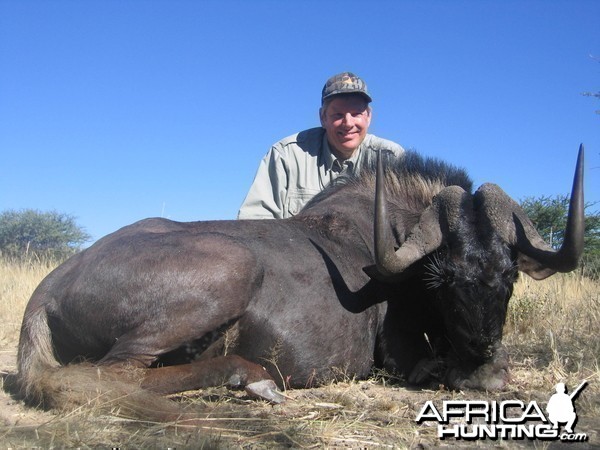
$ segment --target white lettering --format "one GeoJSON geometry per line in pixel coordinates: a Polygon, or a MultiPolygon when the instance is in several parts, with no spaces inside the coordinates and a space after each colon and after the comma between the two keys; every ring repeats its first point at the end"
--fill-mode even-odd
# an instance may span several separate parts
{"type": "Polygon", "coordinates": [[[550,421],[536,401],[531,401],[526,404],[520,400],[510,400],[501,402],[478,400],[471,401],[457,400],[444,400],[439,410],[432,401],[427,401],[422,407],[415,420],[418,424],[426,421],[437,422],[438,438],[443,439],[449,438],[470,440],[481,439],[509,439],[520,440],[527,439],[532,440],[539,439],[546,440],[559,439],[566,442],[578,442],[587,441],[588,437],[585,433],[568,433],[564,431],[560,433],[556,420],[550,421]]]}
{"type": "Polygon", "coordinates": [[[512,408],[518,408],[521,413],[524,407],[524,402],[517,400],[511,401],[505,401],[501,403],[500,414],[499,418],[501,422],[506,423],[523,423],[522,417],[512,417],[508,414],[512,408]]]}
{"type": "Polygon", "coordinates": [[[470,401],[465,403],[465,418],[467,423],[470,424],[473,422],[473,417],[483,417],[485,422],[488,423],[490,422],[489,407],[490,409],[489,402],[485,401],[470,401]]]}
{"type": "Polygon", "coordinates": [[[421,423],[422,421],[429,420],[435,420],[440,423],[444,422],[437,409],[432,401],[427,401],[420,411],[415,420],[417,423],[421,423]],[[426,414],[426,410],[431,410],[431,413],[426,414]]]}
{"type": "Polygon", "coordinates": [[[584,442],[588,440],[587,434],[583,433],[569,434],[565,432],[563,432],[560,436],[560,440],[562,441],[577,442],[584,442]]]}
{"type": "Polygon", "coordinates": [[[545,424],[549,422],[544,414],[535,401],[531,401],[528,405],[523,416],[523,421],[533,420],[542,420],[545,424]]]}
{"type": "Polygon", "coordinates": [[[455,437],[453,438],[459,439],[461,436],[459,425],[455,425],[451,428],[447,428],[442,425],[438,425],[438,436],[440,439],[444,439],[447,437],[455,437]]]}
{"type": "MultiPolygon", "coordinates": [[[[478,439],[506,439],[521,440],[526,438],[531,440],[536,439],[544,439],[557,438],[558,434],[557,430],[551,428],[551,425],[545,424],[532,424],[528,425],[520,424],[476,424],[474,425],[460,424],[450,426],[438,425],[438,437],[441,439],[452,437],[459,439],[473,440],[478,439]]],[[[563,434],[560,439],[567,440],[575,440],[575,435],[569,435],[563,434]]]]}
{"type": "Polygon", "coordinates": [[[451,417],[463,418],[465,414],[464,411],[470,402],[450,400],[451,401],[445,401],[443,407],[443,419],[444,417],[443,423],[448,423],[451,417]]]}

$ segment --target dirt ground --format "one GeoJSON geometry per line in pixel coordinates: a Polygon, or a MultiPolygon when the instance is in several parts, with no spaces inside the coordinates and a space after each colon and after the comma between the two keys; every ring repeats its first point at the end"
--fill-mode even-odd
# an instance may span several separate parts
{"type": "Polygon", "coordinates": [[[16,369],[16,350],[12,348],[0,349],[0,373],[4,389],[0,390],[0,448],[362,448],[409,448],[422,449],[456,446],[464,447],[580,449],[600,448],[600,397],[595,389],[582,395],[577,403],[578,421],[575,432],[587,434],[586,442],[565,444],[558,441],[526,440],[457,440],[453,438],[440,439],[437,435],[437,424],[432,422],[416,423],[415,418],[429,399],[440,405],[445,400],[522,400],[525,404],[534,399],[544,408],[551,393],[532,391],[523,387],[535,385],[544,374],[531,371],[524,367],[513,367],[512,382],[504,392],[492,395],[478,392],[449,392],[445,390],[412,390],[393,384],[381,377],[364,381],[344,380],[319,388],[287,391],[289,401],[277,406],[248,399],[244,393],[219,388],[184,394],[173,399],[187,402],[206,416],[218,419],[218,425],[209,431],[180,425],[168,426],[97,414],[92,410],[83,409],[73,412],[48,412],[26,406],[7,392],[16,369]]]}
{"type": "MultiPolygon", "coordinates": [[[[54,416],[54,414],[36,409],[25,407],[23,403],[11,397],[3,388],[0,392],[0,424],[8,428],[18,426],[38,426],[51,420],[54,416]]],[[[4,381],[12,374],[16,373],[16,349],[4,349],[0,351],[0,375],[2,378],[2,384],[4,388],[4,381]]]]}

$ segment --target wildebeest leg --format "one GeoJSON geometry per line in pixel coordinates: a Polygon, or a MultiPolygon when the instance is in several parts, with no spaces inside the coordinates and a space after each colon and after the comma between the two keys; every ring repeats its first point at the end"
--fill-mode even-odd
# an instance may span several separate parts
{"type": "Polygon", "coordinates": [[[267,400],[274,403],[281,403],[286,399],[278,390],[274,381],[264,368],[257,364],[248,361],[236,355],[227,355],[204,360],[195,361],[188,364],[148,369],[142,382],[142,387],[160,394],[168,394],[224,384],[233,387],[243,386],[249,395],[267,400]]]}

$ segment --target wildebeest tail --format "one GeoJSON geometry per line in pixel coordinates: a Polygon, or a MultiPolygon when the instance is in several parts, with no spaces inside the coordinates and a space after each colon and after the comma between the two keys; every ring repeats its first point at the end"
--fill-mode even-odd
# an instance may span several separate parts
{"type": "Polygon", "coordinates": [[[72,409],[82,406],[86,406],[98,412],[115,414],[120,416],[160,422],[179,422],[188,420],[199,425],[205,424],[203,419],[197,419],[197,415],[184,412],[181,405],[141,388],[140,383],[143,369],[96,366],[89,364],[75,364],[62,366],[54,355],[51,333],[45,308],[39,307],[34,309],[27,309],[22,325],[18,353],[18,369],[17,382],[20,395],[29,403],[59,410],[72,409]]]}
{"type": "Polygon", "coordinates": [[[17,358],[18,370],[18,379],[20,392],[27,401],[44,403],[44,392],[39,379],[46,373],[55,371],[60,365],[54,355],[50,330],[48,324],[46,311],[42,306],[31,310],[27,308],[22,324],[17,358]]]}

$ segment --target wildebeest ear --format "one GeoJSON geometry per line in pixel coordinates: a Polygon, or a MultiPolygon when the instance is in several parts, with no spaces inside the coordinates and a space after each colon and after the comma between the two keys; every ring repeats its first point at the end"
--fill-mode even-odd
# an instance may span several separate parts
{"type": "Polygon", "coordinates": [[[378,280],[381,281],[386,281],[386,277],[381,273],[378,270],[376,265],[371,265],[363,268],[363,271],[372,279],[378,280]]]}
{"type": "MultiPolygon", "coordinates": [[[[355,258],[360,258],[360,252],[352,257],[344,254],[340,254],[338,245],[335,241],[329,240],[323,240],[318,243],[311,240],[311,242],[323,257],[330,275],[333,280],[342,280],[349,292],[357,292],[365,286],[370,280],[365,273],[362,273],[359,268],[362,264],[357,265],[355,258]]],[[[364,258],[367,258],[368,251],[366,247],[362,253],[364,258]]]]}
{"type": "Polygon", "coordinates": [[[499,236],[511,247],[518,252],[517,262],[519,270],[529,275],[536,280],[541,280],[557,272],[569,272],[576,268],[583,252],[584,246],[584,229],[585,223],[583,189],[583,170],[584,150],[581,144],[578,154],[570,201],[564,238],[560,248],[556,250],[545,242],[533,223],[521,206],[507,195],[498,185],[487,183],[481,186],[474,195],[476,207],[499,236]]]}
{"type": "Polygon", "coordinates": [[[387,283],[397,283],[402,281],[408,278],[414,274],[414,270],[415,264],[412,265],[405,270],[399,273],[390,275],[380,272],[375,264],[363,267],[363,272],[368,275],[371,279],[387,283]]]}
{"type": "Polygon", "coordinates": [[[538,261],[520,252],[519,251],[517,259],[517,266],[520,271],[525,273],[531,277],[536,280],[542,280],[556,273],[556,270],[548,268],[549,267],[543,265],[538,261]]]}

